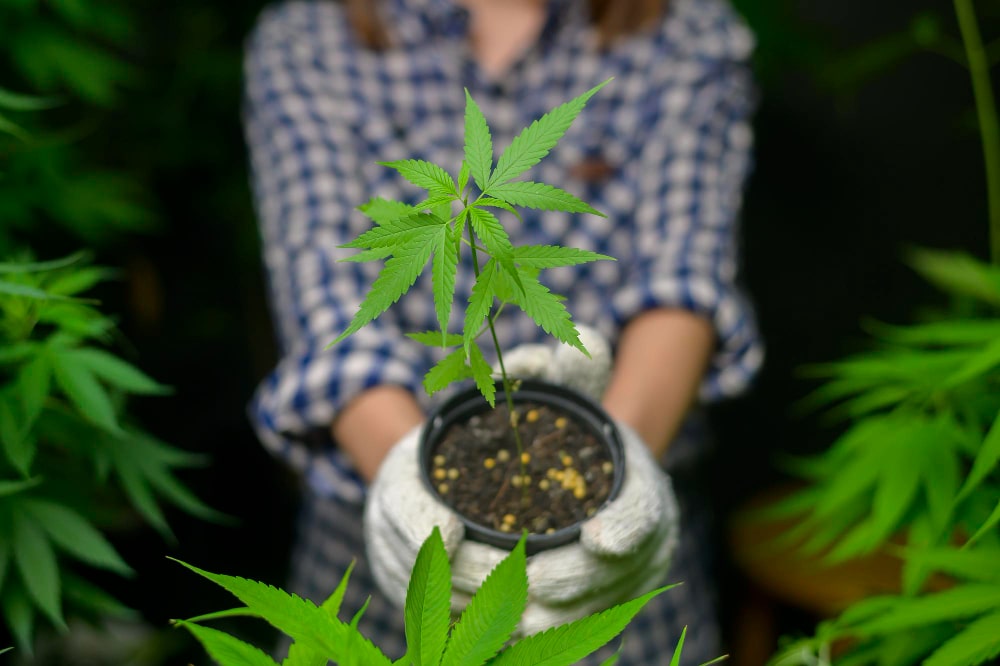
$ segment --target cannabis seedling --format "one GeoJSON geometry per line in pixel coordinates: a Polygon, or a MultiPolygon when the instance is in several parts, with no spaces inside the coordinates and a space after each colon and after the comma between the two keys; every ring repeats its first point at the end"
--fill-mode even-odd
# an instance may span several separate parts
{"type": "MultiPolygon", "coordinates": [[[[356,628],[366,608],[359,609],[349,624],[337,618],[350,575],[350,567],[330,597],[320,605],[259,582],[206,572],[187,564],[180,563],[229,591],[246,606],[174,623],[188,629],[221,666],[277,666],[277,662],[258,649],[226,633],[198,624],[204,620],[241,615],[261,618],[295,640],[282,666],[312,666],[332,661],[338,664],[364,664],[368,666],[495,666],[524,665],[567,666],[578,662],[618,635],[649,600],[673,586],[663,587],[604,611],[508,644],[525,610],[528,592],[524,535],[514,549],[491,571],[454,625],[450,610],[451,574],[449,561],[438,528],[434,529],[420,549],[410,577],[404,611],[406,654],[394,663],[356,628]]],[[[683,633],[671,664],[677,664],[683,644],[683,633]]],[[[615,663],[614,655],[605,664],[615,663]]]]}
{"type": "Polygon", "coordinates": [[[516,207],[604,215],[574,195],[545,183],[514,180],[550,153],[588,101],[609,79],[578,97],[551,110],[519,133],[494,165],[491,131],[481,110],[466,89],[464,158],[455,179],[442,167],[424,160],[411,159],[380,163],[399,172],[409,182],[427,191],[428,197],[415,206],[376,197],[359,208],[376,226],[340,247],[362,250],[345,261],[387,260],[347,329],[331,344],[336,344],[377,318],[411,288],[430,260],[435,311],[439,330],[407,334],[419,343],[442,348],[458,347],[428,371],[422,384],[430,395],[452,383],[471,378],[490,405],[495,405],[495,385],[490,368],[476,340],[487,331],[491,334],[509,411],[513,421],[512,382],[506,373],[494,321],[508,303],[518,306],[548,334],[588,354],[561,299],[538,281],[540,270],[613,258],[586,250],[550,245],[513,245],[507,232],[492,209],[506,211],[521,220],[516,207]],[[468,246],[476,279],[466,309],[461,333],[449,334],[448,327],[455,296],[456,276],[463,246],[468,246]]]}

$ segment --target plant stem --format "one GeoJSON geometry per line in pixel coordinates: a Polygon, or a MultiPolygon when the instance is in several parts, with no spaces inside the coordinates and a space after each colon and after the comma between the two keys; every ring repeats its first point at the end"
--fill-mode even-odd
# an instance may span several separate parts
{"type": "MultiPolygon", "coordinates": [[[[510,421],[514,436],[521,475],[525,475],[525,465],[522,458],[523,446],[517,424],[512,396],[513,386],[507,374],[503,360],[501,347],[496,332],[494,324],[495,313],[491,312],[487,315],[487,322],[496,353],[501,375],[505,399],[507,404],[510,421]]],[[[473,262],[473,271],[478,280],[480,269],[477,250],[474,241],[473,230],[470,224],[468,231],[473,262]]]]}
{"type": "Polygon", "coordinates": [[[981,39],[972,0],[954,0],[954,6],[966,53],[976,107],[983,147],[987,186],[990,244],[990,256],[993,264],[1000,265],[1000,129],[995,102],[991,86],[989,61],[981,39]]]}

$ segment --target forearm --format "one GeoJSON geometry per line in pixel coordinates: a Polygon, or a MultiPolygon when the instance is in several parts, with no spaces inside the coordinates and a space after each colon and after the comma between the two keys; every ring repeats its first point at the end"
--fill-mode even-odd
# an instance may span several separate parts
{"type": "Polygon", "coordinates": [[[611,380],[604,397],[604,405],[610,416],[634,428],[657,456],[662,455],[677,432],[685,415],[695,399],[715,342],[713,327],[708,320],[685,310],[661,308],[642,313],[628,324],[620,337],[611,380]]]}
{"type": "Polygon", "coordinates": [[[333,422],[331,430],[334,439],[338,445],[350,458],[359,474],[366,483],[370,483],[390,448],[414,427],[423,422],[425,416],[410,392],[398,386],[388,385],[369,389],[349,402],[333,422]]]}

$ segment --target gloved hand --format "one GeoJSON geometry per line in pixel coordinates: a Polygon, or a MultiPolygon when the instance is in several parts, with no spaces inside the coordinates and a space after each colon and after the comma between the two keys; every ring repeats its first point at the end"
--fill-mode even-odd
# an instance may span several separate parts
{"type": "MultiPolygon", "coordinates": [[[[638,435],[624,424],[618,424],[625,451],[625,478],[619,496],[582,524],[579,541],[532,555],[528,559],[529,598],[518,632],[527,635],[582,617],[655,588],[665,576],[678,536],[678,510],[670,482],[638,435]]],[[[421,544],[436,524],[452,562],[453,610],[460,611],[491,570],[508,553],[498,548],[464,539],[464,529],[457,515],[429,492],[420,480],[418,468],[418,428],[394,446],[384,461],[370,489],[365,514],[365,531],[369,560],[378,586],[398,605],[403,606],[409,575],[421,544]]],[[[581,339],[591,355],[591,360],[565,344],[553,351],[545,345],[524,345],[506,355],[505,364],[509,377],[533,377],[564,384],[599,400],[610,374],[610,351],[605,340],[594,331],[580,327],[581,339]]]]}

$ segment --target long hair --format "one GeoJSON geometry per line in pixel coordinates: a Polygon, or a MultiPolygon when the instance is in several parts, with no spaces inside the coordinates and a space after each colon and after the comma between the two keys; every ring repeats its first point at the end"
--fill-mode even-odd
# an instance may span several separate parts
{"type": "MultiPolygon", "coordinates": [[[[657,20],[666,9],[667,0],[588,0],[590,21],[597,31],[600,47],[607,47],[617,40],[641,30],[657,20]]],[[[382,50],[390,46],[389,33],[376,8],[376,3],[371,0],[345,0],[349,23],[364,45],[374,50],[382,50]]]]}

